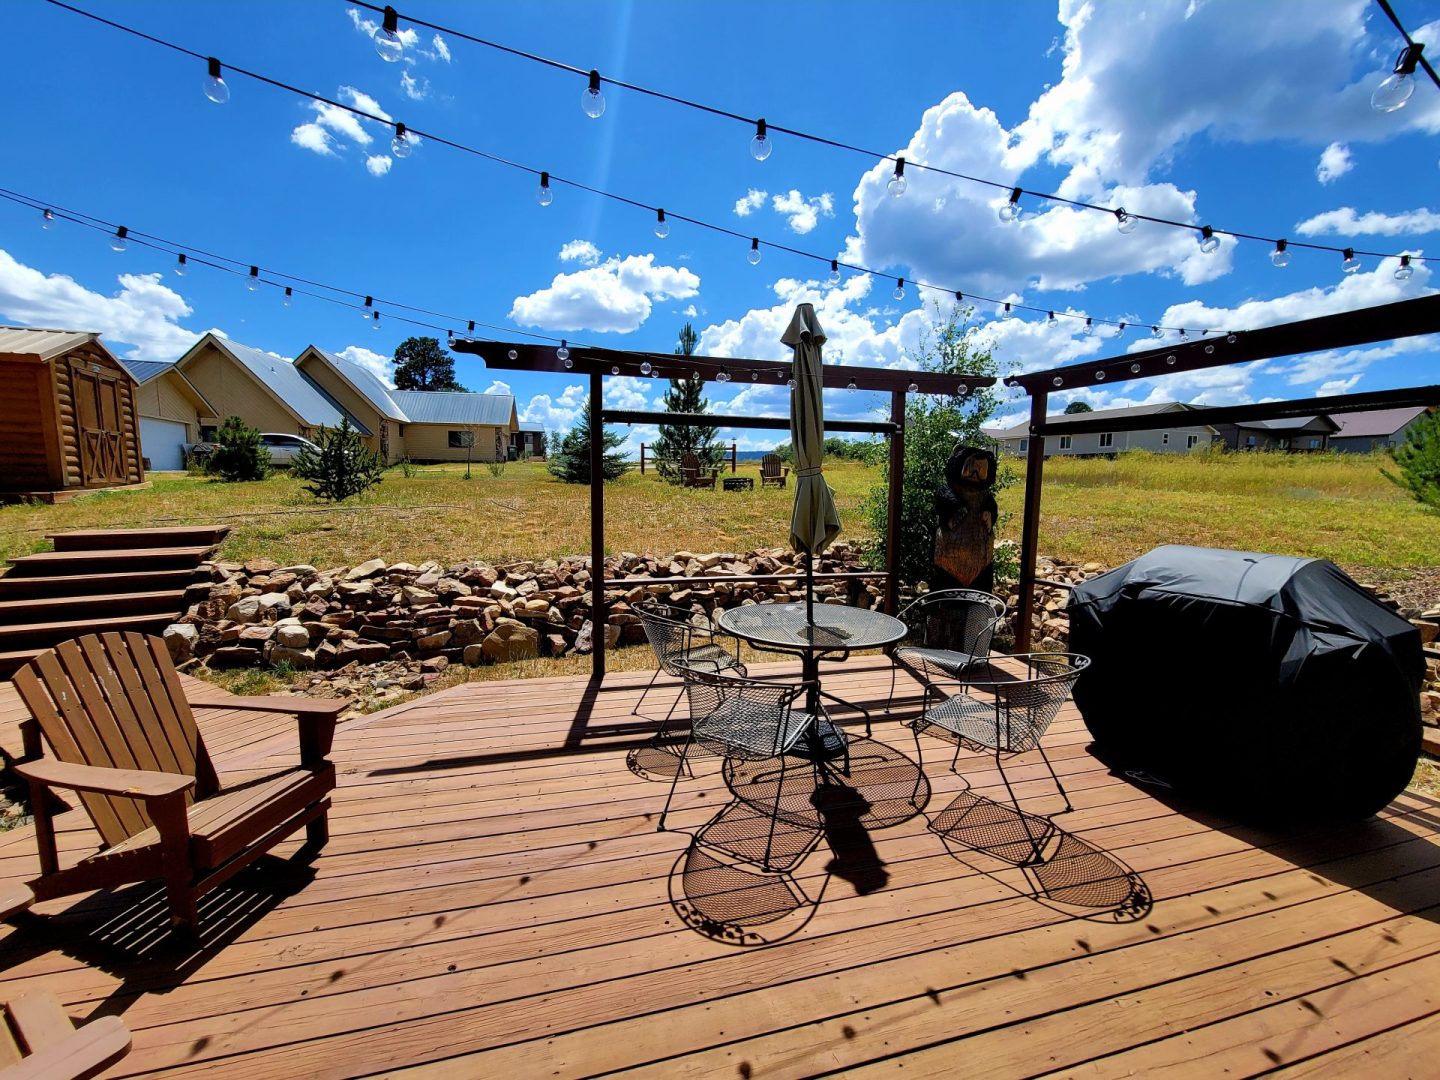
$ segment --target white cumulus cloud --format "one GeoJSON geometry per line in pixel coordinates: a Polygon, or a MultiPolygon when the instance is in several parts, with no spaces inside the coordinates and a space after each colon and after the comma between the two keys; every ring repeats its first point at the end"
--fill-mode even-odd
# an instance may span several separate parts
{"type": "Polygon", "coordinates": [[[763,206],[769,194],[762,190],[751,188],[746,195],[737,200],[734,205],[734,212],[737,216],[746,217],[763,206]]]}
{"type": "Polygon", "coordinates": [[[1350,171],[1354,166],[1353,158],[1347,145],[1339,142],[1332,142],[1321,153],[1316,169],[1316,178],[1322,184],[1329,184],[1350,171]]]}
{"type": "Polygon", "coordinates": [[[368,370],[379,378],[388,386],[393,388],[393,359],[358,345],[350,345],[336,352],[337,356],[368,370]]]}
{"type": "Polygon", "coordinates": [[[373,176],[379,177],[388,174],[394,161],[389,155],[379,154],[367,156],[365,162],[367,170],[373,176]]]}
{"type": "Polygon", "coordinates": [[[815,228],[820,217],[834,217],[833,195],[828,192],[806,198],[799,190],[792,189],[787,193],[773,195],[772,206],[775,211],[786,218],[787,226],[797,234],[807,234],[815,228]]]}
{"type": "Polygon", "coordinates": [[[560,251],[559,256],[561,261],[569,262],[573,261],[578,262],[585,266],[593,266],[597,264],[602,256],[602,252],[595,244],[588,240],[577,239],[564,244],[560,251]]]}
{"type": "Polygon", "coordinates": [[[585,402],[586,391],[583,385],[568,385],[562,393],[554,397],[548,394],[536,394],[519,411],[519,420],[541,424],[548,432],[564,432],[574,424],[585,402]]]}
{"type": "Polygon", "coordinates": [[[701,279],[690,269],[655,265],[654,254],[610,258],[586,269],[556,275],[548,287],[515,299],[508,316],[519,324],[553,330],[586,330],[626,333],[637,329],[650,316],[654,301],[691,298],[697,294],[701,279]]]}
{"type": "Polygon", "coordinates": [[[448,45],[438,32],[436,33],[432,40],[433,49],[437,57],[445,63],[451,62],[451,54],[448,45]]]}
{"type": "Polygon", "coordinates": [[[1440,230],[1440,214],[1424,208],[1392,214],[1373,211],[1360,214],[1352,207],[1346,206],[1318,214],[1297,224],[1296,231],[1304,236],[1331,235],[1351,236],[1366,235],[1379,235],[1388,236],[1424,234],[1440,230]]]}

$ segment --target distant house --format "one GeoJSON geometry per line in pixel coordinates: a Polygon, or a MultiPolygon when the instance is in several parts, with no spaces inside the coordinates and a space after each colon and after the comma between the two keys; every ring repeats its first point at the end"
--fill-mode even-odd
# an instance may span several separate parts
{"type": "Polygon", "coordinates": [[[1340,429],[1330,437],[1329,445],[1332,450],[1350,453],[1367,453],[1400,445],[1405,442],[1410,429],[1431,410],[1423,407],[1406,408],[1337,414],[1333,418],[1340,429]]]}
{"type": "MultiPolygon", "coordinates": [[[[1045,456],[1075,456],[1079,457],[1112,456],[1124,450],[1145,450],[1158,453],[1182,453],[1209,447],[1218,437],[1218,430],[1207,425],[1185,422],[1184,416],[1193,408],[1178,401],[1126,408],[1047,416],[1047,423],[1059,426],[1069,423],[1097,421],[1112,417],[1176,414],[1174,427],[1137,431],[1119,431],[1069,435],[1061,434],[1045,437],[1045,456]]],[[[984,433],[996,441],[1002,454],[1023,455],[1030,450],[1029,420],[1004,429],[985,429],[984,433]]]]}
{"type": "Polygon", "coordinates": [[[404,428],[405,454],[414,461],[490,461],[507,459],[513,433],[520,428],[513,396],[506,394],[390,390],[389,395],[411,420],[404,428]]]}
{"type": "Polygon", "coordinates": [[[546,440],[543,425],[533,422],[520,422],[518,430],[512,434],[512,446],[516,452],[516,457],[523,460],[527,457],[544,461],[546,452],[546,440]]]}
{"type": "Polygon", "coordinates": [[[370,432],[363,440],[388,465],[406,458],[405,430],[411,419],[393,398],[391,389],[369,369],[312,345],[307,347],[295,360],[295,366],[324,389],[370,432]]]}
{"type": "Polygon", "coordinates": [[[214,427],[219,421],[215,407],[179,369],[175,361],[145,361],[127,360],[122,362],[137,381],[136,397],[142,453],[150,470],[180,470],[185,468],[185,445],[200,441],[202,428],[214,427]]]}
{"type": "Polygon", "coordinates": [[[1340,429],[1338,423],[1326,414],[1312,416],[1216,425],[1228,449],[1247,451],[1279,451],[1297,453],[1321,452],[1328,448],[1330,436],[1340,429]]]}

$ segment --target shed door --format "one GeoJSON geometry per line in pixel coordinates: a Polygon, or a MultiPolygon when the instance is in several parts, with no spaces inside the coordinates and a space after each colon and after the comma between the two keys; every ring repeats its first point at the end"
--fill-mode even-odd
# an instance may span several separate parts
{"type": "Polygon", "coordinates": [[[126,476],[123,459],[119,375],[103,370],[94,371],[75,364],[71,370],[80,448],[81,480],[83,486],[99,486],[124,483],[126,476]]]}

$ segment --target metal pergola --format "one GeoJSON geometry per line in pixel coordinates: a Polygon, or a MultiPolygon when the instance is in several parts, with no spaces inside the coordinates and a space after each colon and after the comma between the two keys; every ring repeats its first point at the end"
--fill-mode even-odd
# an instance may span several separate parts
{"type": "MultiPolygon", "coordinates": [[[[605,672],[605,589],[655,584],[656,579],[604,579],[604,495],[602,475],[603,428],[607,423],[697,425],[751,429],[789,430],[789,417],[742,416],[603,409],[604,376],[671,378],[697,377],[706,382],[731,382],[743,385],[786,385],[791,375],[792,362],[635,352],[576,345],[563,359],[555,347],[523,343],[456,340],[453,350],[482,358],[488,368],[582,375],[588,378],[591,407],[590,450],[592,678],[599,679],[605,672]]],[[[884,609],[893,614],[898,605],[898,542],[904,455],[905,403],[908,392],[952,396],[995,385],[991,376],[924,372],[827,364],[821,369],[825,388],[877,391],[890,393],[889,421],[825,420],[825,431],[886,436],[889,444],[886,544],[886,566],[883,572],[816,574],[816,580],[884,579],[884,609]]],[[[685,578],[692,585],[752,580],[783,580],[775,574],[749,579],[728,575],[685,578]]]]}

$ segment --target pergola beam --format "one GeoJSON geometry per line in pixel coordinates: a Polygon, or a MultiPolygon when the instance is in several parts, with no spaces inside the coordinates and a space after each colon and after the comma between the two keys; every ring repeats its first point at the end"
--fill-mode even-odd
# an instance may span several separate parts
{"type": "MultiPolygon", "coordinates": [[[[789,418],[724,415],[704,413],[680,413],[660,411],[603,410],[603,418],[606,423],[625,424],[663,424],[676,427],[695,426],[707,426],[742,429],[789,430],[789,418]]],[[[889,435],[894,433],[896,427],[892,422],[868,421],[825,420],[824,425],[825,431],[868,434],[889,435]]]]}

